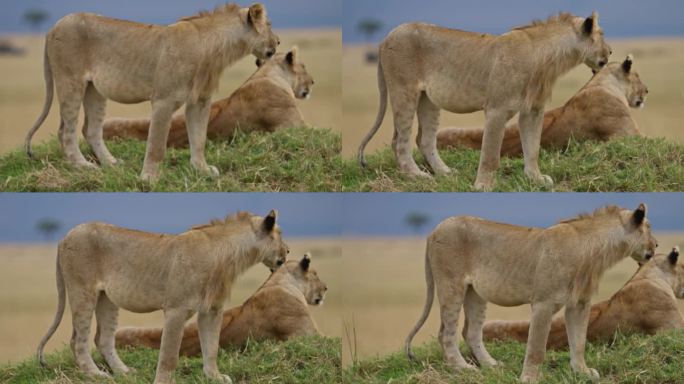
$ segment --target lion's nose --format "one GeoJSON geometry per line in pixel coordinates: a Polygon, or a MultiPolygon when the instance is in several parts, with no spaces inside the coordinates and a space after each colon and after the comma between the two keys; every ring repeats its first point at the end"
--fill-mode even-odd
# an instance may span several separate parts
{"type": "Polygon", "coordinates": [[[285,261],[283,260],[285,259],[278,259],[276,263],[277,265],[278,266],[279,266],[283,265],[285,261]]]}
{"type": "Polygon", "coordinates": [[[601,68],[605,66],[608,63],[604,60],[600,60],[598,64],[601,68]]]}
{"type": "Polygon", "coordinates": [[[275,54],[276,50],[273,48],[272,48],[268,50],[266,54],[267,57],[270,58],[275,54]]]}

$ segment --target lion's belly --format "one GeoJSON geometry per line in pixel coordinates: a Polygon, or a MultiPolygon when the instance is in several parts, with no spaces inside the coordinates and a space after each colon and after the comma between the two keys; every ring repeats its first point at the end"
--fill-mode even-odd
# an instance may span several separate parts
{"type": "Polygon", "coordinates": [[[466,83],[453,87],[446,86],[444,82],[438,78],[432,80],[426,85],[425,90],[427,96],[431,102],[443,109],[455,113],[472,113],[483,109],[485,102],[484,93],[477,89],[468,89],[469,87],[466,83]]]}
{"type": "Polygon", "coordinates": [[[522,305],[530,302],[533,295],[532,284],[532,278],[523,276],[515,276],[508,274],[480,273],[482,274],[475,274],[471,284],[476,293],[485,300],[494,304],[507,307],[522,305]]]}
{"type": "Polygon", "coordinates": [[[97,74],[92,77],[92,82],[98,92],[106,98],[120,103],[129,104],[139,103],[150,100],[153,94],[153,90],[152,83],[149,79],[133,77],[125,82],[117,81],[115,76],[104,74],[97,74]]]}
{"type": "Polygon", "coordinates": [[[155,283],[152,279],[147,279],[143,278],[139,279],[121,278],[111,277],[103,283],[102,289],[109,299],[117,306],[132,312],[141,313],[146,313],[162,309],[164,304],[164,289],[163,285],[155,283]]]}

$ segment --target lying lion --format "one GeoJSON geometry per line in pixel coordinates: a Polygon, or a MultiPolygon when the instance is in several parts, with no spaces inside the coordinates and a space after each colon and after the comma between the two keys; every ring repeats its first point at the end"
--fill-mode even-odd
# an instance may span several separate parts
{"type": "MultiPolygon", "coordinates": [[[[541,147],[548,149],[560,149],[565,148],[571,138],[578,141],[596,140],[603,141],[625,136],[641,135],[636,122],[630,115],[629,107],[636,108],[643,107],[648,90],[639,77],[638,73],[632,70],[632,58],[630,54],[622,63],[610,63],[595,74],[582,89],[562,106],[545,113],[541,137],[541,147]]],[[[440,149],[461,147],[480,149],[482,144],[483,128],[444,128],[437,133],[437,144],[440,149]]],[[[522,152],[519,125],[515,123],[506,127],[501,151],[502,155],[519,156],[522,152]]]]}
{"type": "MultiPolygon", "coordinates": [[[[676,298],[684,299],[684,263],[678,263],[679,249],[675,247],[669,255],[657,255],[653,260],[646,262],[626,284],[608,300],[593,305],[591,309],[587,334],[587,341],[608,340],[613,338],[616,332],[651,334],[684,327],[684,319],[678,309],[676,298]]],[[[484,326],[483,335],[485,340],[504,340],[509,339],[526,342],[528,337],[529,321],[504,321],[499,320],[487,322],[484,326]]],[[[547,344],[547,348],[567,348],[568,342],[564,316],[559,316],[553,320],[547,344]]]]}
{"type": "MultiPolygon", "coordinates": [[[[300,62],[297,48],[293,47],[287,54],[278,54],[271,60],[257,60],[258,69],[247,81],[228,97],[213,103],[211,107],[207,136],[211,140],[232,138],[237,128],[247,131],[273,132],[282,128],[305,125],[302,115],[296,104],[296,98],[301,99],[309,98],[314,81],[307,71],[305,65],[300,62]]],[[[104,137],[108,139],[116,137],[146,140],[150,123],[150,119],[109,119],[104,124],[104,137]]],[[[186,119],[183,114],[178,114],[173,119],[167,142],[169,147],[188,147],[186,119]]]]}
{"type": "MultiPolygon", "coordinates": [[[[322,305],[327,286],[319,278],[315,270],[310,268],[310,258],[308,254],[300,261],[290,261],[276,270],[258,290],[241,305],[224,312],[220,335],[220,347],[225,348],[232,346],[243,346],[249,338],[260,339],[286,340],[293,337],[319,334],[316,324],[309,311],[307,305],[322,305]]],[[[127,346],[142,346],[159,349],[163,332],[161,328],[124,328],[116,331],[116,346],[119,348],[127,346]]],[[[180,352],[184,355],[199,355],[201,351],[197,322],[185,326],[180,352]]]]}

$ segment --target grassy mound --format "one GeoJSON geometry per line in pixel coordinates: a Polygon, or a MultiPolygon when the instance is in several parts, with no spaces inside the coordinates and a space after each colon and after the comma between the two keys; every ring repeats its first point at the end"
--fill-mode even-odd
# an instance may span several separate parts
{"type": "MultiPolygon", "coordinates": [[[[344,371],[344,381],[350,383],[428,383],[495,384],[518,383],[525,352],[525,344],[516,342],[506,342],[486,343],[491,356],[504,363],[501,367],[455,373],[445,365],[441,350],[436,340],[422,346],[414,348],[419,363],[409,363],[403,353],[395,353],[389,356],[357,362],[344,371]]],[[[684,330],[652,336],[635,335],[631,336],[618,335],[612,344],[588,344],[586,352],[587,365],[597,369],[601,376],[600,383],[646,383],[651,384],[684,383],[684,375],[681,362],[684,358],[684,330]]],[[[591,382],[586,377],[573,373],[570,368],[570,360],[568,351],[549,351],[544,362],[541,383],[558,384],[591,382]]],[[[466,348],[462,348],[465,357],[466,348]]]]}
{"type": "MultiPolygon", "coordinates": [[[[614,191],[682,191],[684,187],[684,145],[653,138],[631,137],[602,143],[592,142],[571,143],[565,151],[542,151],[540,158],[540,167],[543,173],[550,175],[556,181],[552,191],[589,191],[593,192],[614,191]]],[[[365,170],[361,169],[355,159],[344,162],[343,168],[342,191],[436,191],[440,192],[459,191],[471,191],[478,168],[480,152],[475,150],[450,150],[440,151],[442,158],[454,171],[452,175],[438,177],[431,179],[410,178],[400,173],[390,147],[367,157],[369,165],[365,170]]],[[[528,181],[524,176],[522,158],[503,158],[497,176],[497,191],[548,191],[549,189],[528,181]]]]}
{"type": "MultiPolygon", "coordinates": [[[[244,351],[232,350],[219,350],[219,371],[232,377],[234,383],[341,383],[341,345],[339,339],[315,336],[295,339],[285,342],[272,342],[250,343],[244,351]]],[[[126,376],[117,375],[112,378],[95,379],[82,375],[77,369],[70,349],[66,347],[60,351],[46,356],[48,367],[42,369],[35,358],[29,359],[16,365],[0,367],[0,383],[123,383],[132,384],[153,382],[159,351],[145,348],[120,351],[120,356],[126,364],[137,371],[126,376]]],[[[181,357],[176,373],[176,383],[210,383],[203,374],[201,357],[186,358],[181,357]]],[[[103,370],[106,366],[101,357],[96,352],[96,362],[103,370]]]]}
{"type": "MultiPolygon", "coordinates": [[[[208,163],[219,168],[221,174],[217,179],[198,174],[189,164],[190,154],[188,149],[168,149],[165,159],[160,181],[152,186],[139,180],[145,152],[145,141],[111,141],[108,145],[113,155],[122,160],[123,164],[112,167],[93,170],[75,169],[67,164],[57,139],[33,147],[36,160],[29,160],[21,149],[0,157],[0,191],[33,192],[54,191],[59,192],[82,191],[103,191],[107,192],[134,191],[182,192],[231,191],[336,191],[340,189],[341,159],[341,135],[327,129],[289,128],[270,134],[238,134],[229,142],[208,142],[205,152],[208,163]]],[[[90,160],[94,159],[87,146],[82,143],[82,150],[90,160]]]]}

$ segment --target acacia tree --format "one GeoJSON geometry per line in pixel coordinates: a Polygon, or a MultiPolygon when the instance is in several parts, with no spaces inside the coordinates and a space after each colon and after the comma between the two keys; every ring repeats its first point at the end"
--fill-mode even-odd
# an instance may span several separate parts
{"type": "Polygon", "coordinates": [[[58,220],[50,218],[45,218],[38,221],[35,228],[45,236],[46,241],[52,241],[54,234],[61,228],[61,224],[58,220]]]}
{"type": "Polygon", "coordinates": [[[366,36],[367,41],[371,41],[373,37],[383,26],[382,22],[376,19],[364,19],[358,22],[357,28],[360,32],[366,36]]]}
{"type": "Polygon", "coordinates": [[[30,25],[34,32],[38,31],[44,22],[46,22],[49,16],[49,15],[45,10],[39,9],[29,9],[24,13],[23,18],[26,23],[30,25]]]}
{"type": "Polygon", "coordinates": [[[428,223],[430,219],[429,215],[421,212],[411,212],[407,214],[405,219],[406,223],[413,229],[415,233],[420,233],[422,228],[428,223]]]}

